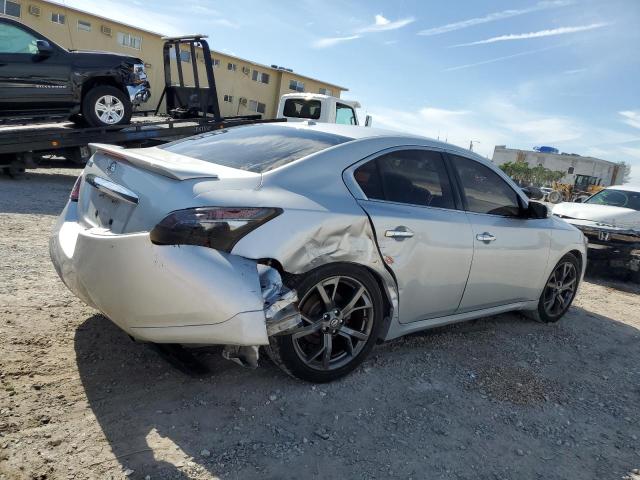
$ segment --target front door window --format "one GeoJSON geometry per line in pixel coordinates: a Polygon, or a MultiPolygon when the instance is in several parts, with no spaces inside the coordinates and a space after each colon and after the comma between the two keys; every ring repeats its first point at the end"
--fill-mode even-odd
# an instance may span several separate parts
{"type": "Polygon", "coordinates": [[[36,54],[38,51],[36,43],[38,39],[24,30],[16,26],[10,24],[0,23],[0,54],[36,54]]]}

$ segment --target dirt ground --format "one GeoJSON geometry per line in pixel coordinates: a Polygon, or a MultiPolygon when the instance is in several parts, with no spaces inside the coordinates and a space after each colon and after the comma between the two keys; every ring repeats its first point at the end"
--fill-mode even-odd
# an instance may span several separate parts
{"type": "Polygon", "coordinates": [[[23,180],[0,179],[0,479],[196,478],[247,479],[347,478],[480,479],[640,479],[640,288],[622,282],[588,279],[567,316],[558,324],[542,325],[512,313],[421,333],[378,346],[362,367],[342,381],[317,387],[289,378],[265,359],[258,370],[245,369],[223,359],[218,348],[202,349],[196,355],[214,372],[196,377],[170,366],[151,346],[134,343],[106,319],[76,299],[58,279],[48,257],[48,235],[79,170],[54,168],[30,171],[23,180]]]}

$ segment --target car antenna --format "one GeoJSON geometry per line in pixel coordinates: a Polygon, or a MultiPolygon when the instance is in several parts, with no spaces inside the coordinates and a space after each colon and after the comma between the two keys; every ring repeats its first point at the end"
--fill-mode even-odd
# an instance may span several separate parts
{"type": "Polygon", "coordinates": [[[66,0],[63,0],[63,5],[65,9],[65,23],[66,23],[69,36],[69,43],[71,47],[70,50],[74,50],[73,43],[72,33],[71,31],[70,24],[67,20],[69,19],[69,8],[66,3],[66,0]]]}

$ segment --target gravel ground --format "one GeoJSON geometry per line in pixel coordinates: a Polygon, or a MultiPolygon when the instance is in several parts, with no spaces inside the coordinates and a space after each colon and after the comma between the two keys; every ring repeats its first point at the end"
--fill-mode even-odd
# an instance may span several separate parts
{"type": "Polygon", "coordinates": [[[106,319],[71,295],[59,280],[48,258],[47,237],[79,170],[52,168],[28,172],[23,180],[0,179],[0,475],[0,479],[116,478],[275,479],[324,478],[535,479],[640,479],[640,315],[640,288],[620,282],[590,279],[583,284],[574,306],[558,325],[541,325],[511,313],[421,333],[378,346],[364,366],[342,381],[318,387],[289,378],[264,359],[259,370],[244,369],[221,358],[219,348],[197,350],[197,358],[215,372],[195,377],[173,368],[148,345],[134,343],[106,319]]]}

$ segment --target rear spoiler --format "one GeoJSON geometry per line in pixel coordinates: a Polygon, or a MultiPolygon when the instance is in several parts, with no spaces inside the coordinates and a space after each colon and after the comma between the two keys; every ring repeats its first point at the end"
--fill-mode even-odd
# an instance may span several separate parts
{"type": "Polygon", "coordinates": [[[172,179],[179,180],[184,180],[198,178],[207,178],[218,179],[219,177],[216,172],[220,167],[214,164],[208,162],[158,149],[154,149],[155,156],[151,156],[142,152],[142,149],[126,149],[120,146],[106,144],[90,143],[89,147],[93,153],[100,152],[104,153],[119,160],[127,162],[135,166],[172,179]]]}

